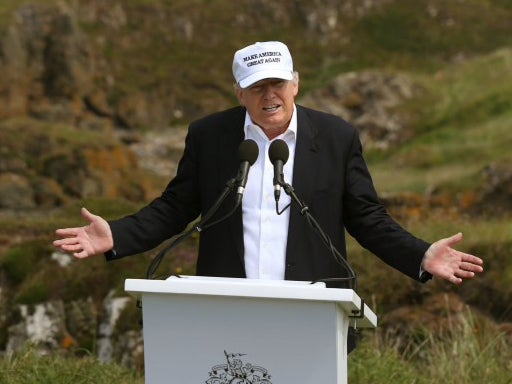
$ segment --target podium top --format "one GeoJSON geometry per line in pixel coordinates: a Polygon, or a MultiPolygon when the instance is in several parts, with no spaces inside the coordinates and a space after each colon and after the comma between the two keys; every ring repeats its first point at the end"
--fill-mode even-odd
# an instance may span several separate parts
{"type": "Polygon", "coordinates": [[[125,291],[135,293],[175,294],[253,298],[279,299],[326,302],[338,303],[348,315],[355,314],[362,315],[357,320],[357,327],[377,327],[377,317],[353,289],[327,288],[324,283],[311,284],[310,282],[298,281],[248,279],[242,278],[228,278],[193,276],[172,276],[166,280],[130,279],[125,280],[125,291]]]}

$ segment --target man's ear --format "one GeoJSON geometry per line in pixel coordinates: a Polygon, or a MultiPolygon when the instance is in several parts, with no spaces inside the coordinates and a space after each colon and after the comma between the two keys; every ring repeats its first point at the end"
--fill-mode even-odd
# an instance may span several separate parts
{"type": "Polygon", "coordinates": [[[234,84],[234,88],[235,96],[237,97],[238,101],[241,106],[244,106],[243,99],[243,92],[242,88],[237,84],[234,84]]]}
{"type": "Polygon", "coordinates": [[[297,96],[299,91],[299,74],[300,73],[296,72],[294,74],[294,80],[293,78],[294,84],[294,96],[297,96]]]}

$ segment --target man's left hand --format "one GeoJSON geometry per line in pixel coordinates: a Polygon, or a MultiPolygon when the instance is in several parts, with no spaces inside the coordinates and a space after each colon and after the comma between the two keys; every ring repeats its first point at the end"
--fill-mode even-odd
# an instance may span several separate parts
{"type": "Polygon", "coordinates": [[[422,268],[434,276],[442,278],[456,284],[461,284],[464,279],[470,279],[476,276],[474,274],[483,272],[483,260],[476,256],[455,250],[452,246],[460,242],[463,236],[461,232],[453,236],[439,240],[431,245],[425,254],[422,265],[422,268]]]}

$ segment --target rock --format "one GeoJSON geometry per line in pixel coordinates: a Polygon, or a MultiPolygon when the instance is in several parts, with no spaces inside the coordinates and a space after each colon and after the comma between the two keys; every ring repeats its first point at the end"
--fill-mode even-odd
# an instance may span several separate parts
{"type": "Polygon", "coordinates": [[[177,164],[183,153],[185,138],[187,130],[177,128],[175,129],[159,132],[148,132],[137,142],[132,143],[130,147],[137,156],[140,167],[154,172],[159,175],[168,179],[175,175],[177,168],[177,164]]]}
{"type": "Polygon", "coordinates": [[[144,366],[144,353],[143,336],[142,332],[133,330],[134,331],[128,331],[118,336],[117,341],[117,346],[114,351],[114,361],[119,362],[122,366],[139,371],[142,371],[144,366]]]}
{"type": "Polygon", "coordinates": [[[11,209],[26,209],[33,208],[36,206],[34,193],[29,180],[24,175],[9,172],[0,174],[0,208],[11,209]]]}
{"type": "Polygon", "coordinates": [[[62,341],[67,333],[65,329],[65,323],[64,304],[60,301],[31,305],[20,305],[18,308],[20,319],[18,323],[9,327],[8,332],[8,340],[6,348],[6,353],[11,353],[21,351],[27,342],[34,345],[39,349],[43,351],[50,351],[58,349],[62,341]]]}
{"type": "Polygon", "coordinates": [[[512,211],[512,165],[508,162],[494,162],[483,169],[482,174],[482,187],[480,191],[480,197],[478,202],[469,208],[470,211],[478,214],[497,215],[510,214],[512,211]]]}
{"type": "Polygon", "coordinates": [[[56,121],[64,117],[68,120],[82,113],[84,108],[80,98],[92,88],[92,66],[90,47],[78,24],[74,9],[61,2],[58,7],[42,5],[26,5],[18,8],[13,22],[8,28],[8,32],[0,42],[0,66],[3,81],[0,82],[0,117],[22,116],[28,114],[56,121]]]}
{"type": "Polygon", "coordinates": [[[487,329],[497,334],[499,328],[497,324],[468,305],[457,295],[453,293],[438,293],[427,297],[425,301],[417,305],[403,306],[387,313],[381,321],[379,332],[382,336],[390,340],[400,351],[413,350],[423,343],[427,338],[432,337],[442,341],[451,337],[460,338],[460,333],[472,332],[471,329],[479,329],[483,332],[487,329]]]}
{"type": "Polygon", "coordinates": [[[312,92],[300,99],[300,103],[304,105],[340,116],[358,128],[360,132],[363,144],[367,147],[377,147],[383,149],[387,149],[407,138],[409,134],[404,117],[397,113],[396,109],[402,103],[419,93],[421,89],[406,76],[399,74],[391,74],[375,71],[368,71],[359,73],[354,72],[338,76],[325,87],[312,92]]]}
{"type": "Polygon", "coordinates": [[[112,337],[114,333],[115,326],[120,314],[126,305],[131,300],[127,297],[114,297],[114,293],[112,290],[105,299],[103,304],[105,313],[103,320],[99,325],[98,338],[98,356],[100,361],[106,362],[112,359],[114,352],[114,346],[112,337]]]}
{"type": "Polygon", "coordinates": [[[36,203],[38,208],[50,208],[62,205],[70,199],[66,196],[61,187],[55,180],[47,178],[37,176],[33,184],[34,199],[36,203]]]}
{"type": "Polygon", "coordinates": [[[46,302],[33,305],[19,305],[16,310],[19,321],[9,326],[5,354],[10,354],[21,351],[29,343],[42,353],[46,353],[66,350],[74,351],[83,349],[91,351],[97,343],[97,354],[100,361],[109,362],[115,357],[117,361],[127,367],[143,367],[143,346],[142,333],[138,330],[131,330],[119,334],[115,334],[116,324],[122,310],[131,300],[127,297],[114,297],[112,291],[104,300],[104,315],[96,310],[94,304],[91,299],[75,300],[65,304],[61,301],[46,302]]]}

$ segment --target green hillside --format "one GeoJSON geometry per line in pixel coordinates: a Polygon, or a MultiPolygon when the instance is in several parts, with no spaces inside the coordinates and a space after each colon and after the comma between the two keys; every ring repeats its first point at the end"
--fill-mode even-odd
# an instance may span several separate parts
{"type": "Polygon", "coordinates": [[[512,138],[509,127],[512,121],[512,50],[507,48],[461,63],[447,65],[433,74],[426,75],[416,74],[416,81],[426,90],[424,96],[410,102],[408,112],[414,115],[415,137],[389,153],[368,153],[377,183],[386,191],[402,191],[407,190],[424,191],[430,188],[448,187],[468,189],[477,189],[482,187],[482,169],[494,163],[510,163],[512,138]],[[400,173],[391,180],[385,176],[391,171],[400,173]]]}
{"type": "MultiPolygon", "coordinates": [[[[91,298],[98,308],[110,289],[122,296],[124,278],[142,278],[156,250],[108,264],[100,257],[71,263],[66,269],[49,260],[55,228],[82,225],[79,210],[82,206],[109,219],[131,213],[164,188],[169,178],[140,168],[129,145],[143,139],[145,133],[182,130],[191,120],[236,103],[232,90],[231,60],[234,49],[257,40],[280,39],[290,46],[301,80],[301,98],[325,87],[341,74],[371,70],[407,76],[419,91],[395,110],[407,123],[403,139],[386,149],[369,146],[366,155],[379,195],[396,219],[418,236],[431,241],[462,231],[465,237],[459,248],[484,258],[486,273],[458,288],[437,280],[422,286],[392,270],[350,239],[349,258],[359,276],[359,293],[379,315],[380,327],[376,334],[364,335],[364,345],[355,356],[380,366],[374,377],[363,376],[370,382],[382,382],[375,377],[396,377],[398,382],[428,383],[428,377],[410,381],[424,371],[441,382],[441,362],[451,361],[449,346],[435,343],[440,338],[485,359],[497,361],[488,371],[509,373],[512,367],[496,357],[510,356],[505,336],[512,321],[512,268],[508,262],[512,249],[512,3],[507,0],[467,0],[295,1],[136,0],[115,4],[98,0],[56,1],[2,0],[0,6],[0,180],[4,184],[21,179],[38,186],[33,205],[23,209],[0,209],[0,352],[6,348],[9,327],[18,319],[17,305],[91,298]],[[444,326],[456,317],[463,328],[446,336],[444,326]],[[477,340],[484,324],[493,339],[477,340]],[[445,297],[455,298],[457,306],[445,304],[445,297]],[[432,348],[423,354],[418,351],[427,344],[432,348]],[[397,365],[403,369],[385,370],[397,365]]],[[[193,274],[196,237],[169,254],[160,267],[163,272],[193,274]]],[[[121,317],[117,332],[138,329],[139,312],[131,305],[121,317]]],[[[95,335],[76,337],[79,349],[95,352],[95,335]]],[[[479,369],[478,358],[465,360],[479,369]]],[[[466,375],[463,382],[481,382],[466,375]]],[[[354,373],[363,368],[354,361],[354,373]]],[[[29,353],[27,365],[35,365],[29,353]]]]}

